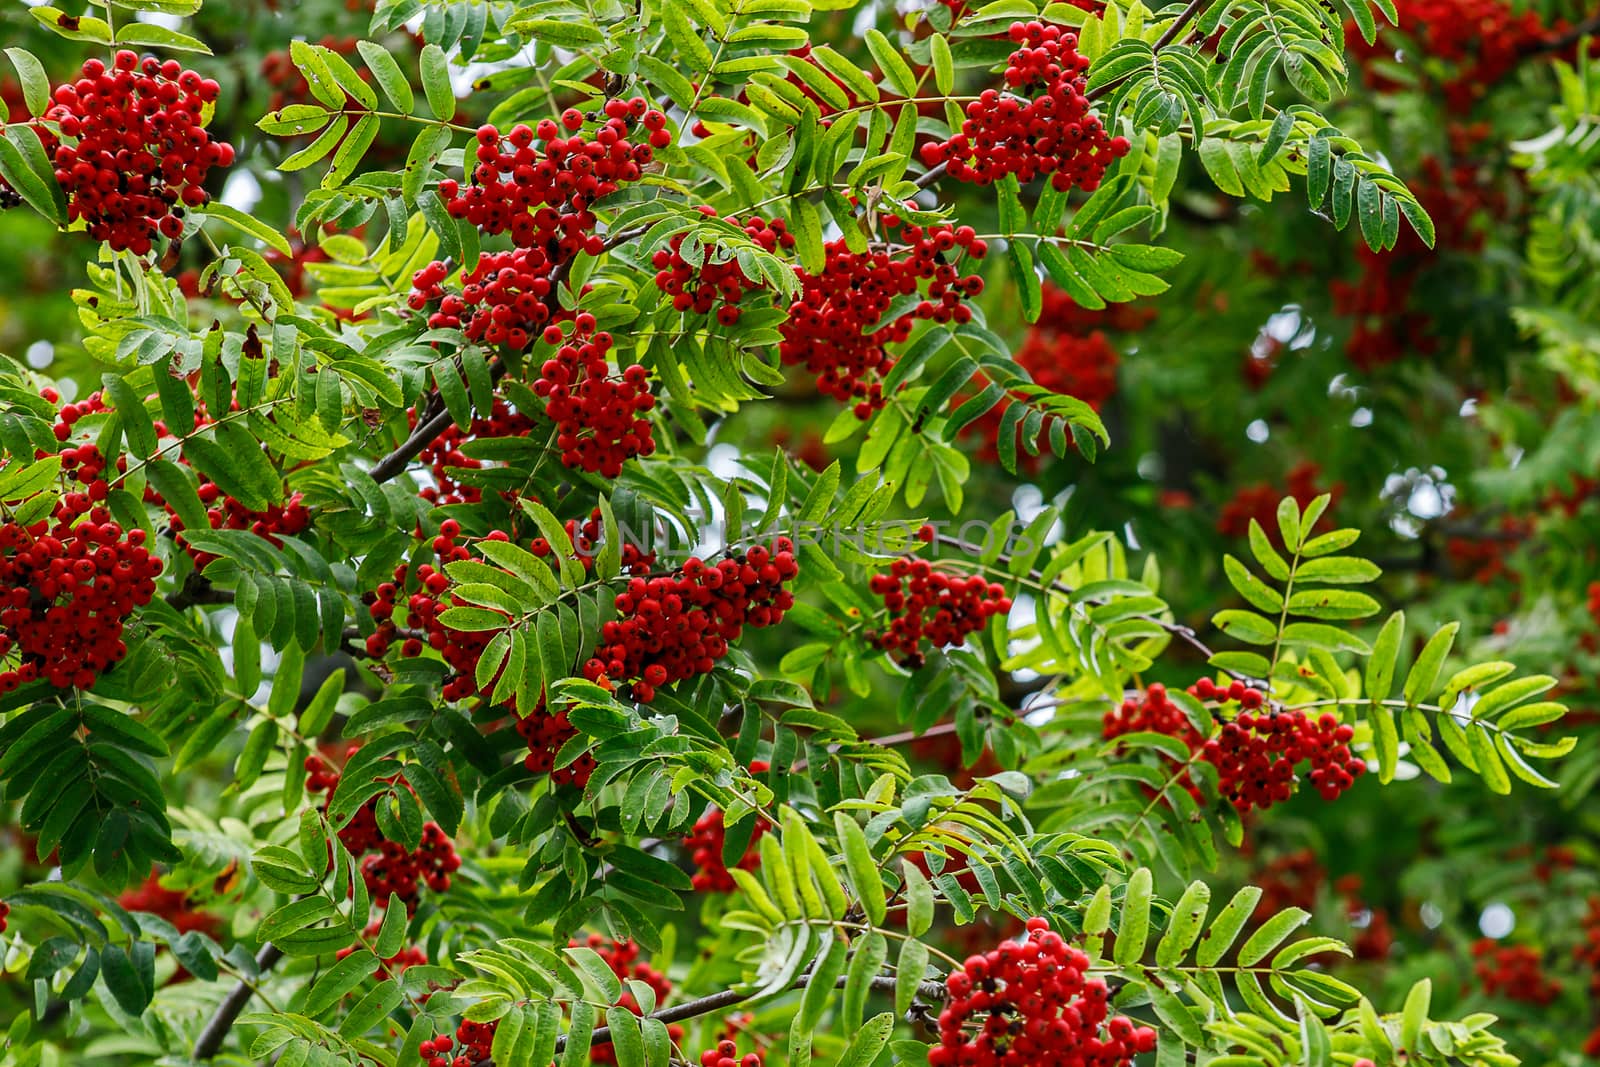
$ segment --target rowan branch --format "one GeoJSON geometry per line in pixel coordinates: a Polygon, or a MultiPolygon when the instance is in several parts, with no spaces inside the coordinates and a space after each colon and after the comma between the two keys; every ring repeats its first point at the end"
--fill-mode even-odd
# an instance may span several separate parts
{"type": "MultiPolygon", "coordinates": [[[[191,1058],[195,1060],[210,1060],[219,1052],[232,1026],[255,993],[254,985],[242,977],[219,1005],[197,1038],[191,1058]]],[[[271,943],[266,943],[258,952],[255,958],[259,974],[264,974],[283,958],[284,952],[271,943]]]]}

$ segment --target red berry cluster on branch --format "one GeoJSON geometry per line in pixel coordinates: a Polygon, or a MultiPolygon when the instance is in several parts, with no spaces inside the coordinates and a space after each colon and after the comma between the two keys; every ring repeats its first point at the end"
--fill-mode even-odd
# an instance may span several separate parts
{"type": "MultiPolygon", "coordinates": [[[[697,869],[692,876],[693,888],[698,892],[732,893],[738,887],[723,857],[726,830],[723,811],[714,807],[707,810],[696,822],[691,832],[683,838],[683,846],[690,851],[692,861],[697,869]]],[[[770,820],[756,815],[750,840],[742,856],[735,864],[735,869],[753,871],[760,866],[759,840],[773,828],[770,820]]],[[[766,761],[757,760],[750,763],[751,774],[765,773],[770,767],[766,761]]]]}
{"type": "Polygon", "coordinates": [[[1008,92],[988,89],[966,107],[966,117],[959,132],[943,143],[929,143],[921,151],[921,158],[929,168],[943,163],[953,179],[987,185],[1013,173],[1024,183],[1048,174],[1054,189],[1097,189],[1108,166],[1130,150],[1127,138],[1109,136],[1098,117],[1091,114],[1085,90],[1089,61],[1076,51],[1077,35],[1069,30],[1035,21],[1010,25],[1009,38],[1021,46],[1009,58],[1004,76],[1008,92]]]}
{"type": "Polygon", "coordinates": [[[1007,614],[1013,605],[1003,586],[979,575],[941,571],[925,560],[906,557],[892,562],[889,572],[873,575],[869,584],[871,591],[882,598],[890,618],[886,628],[867,637],[873,646],[894,656],[901,665],[914,670],[925,663],[924,643],[938,649],[963,644],[968,635],[983,628],[993,616],[1007,614]]]}
{"type": "Polygon", "coordinates": [[[565,766],[557,768],[554,763],[562,747],[579,732],[571,723],[566,709],[562,708],[551,713],[542,700],[532,713],[517,719],[515,729],[526,743],[529,751],[524,760],[525,769],[536,774],[548,774],[555,786],[573,785],[581,789],[587,785],[597,762],[587,750],[565,766]]]}
{"type": "Polygon", "coordinates": [[[0,901],[0,934],[6,933],[8,926],[8,919],[11,909],[9,904],[4,901],[0,901]]]}
{"type": "Polygon", "coordinates": [[[1481,938],[1473,944],[1474,971],[1487,995],[1539,1005],[1548,1005],[1560,995],[1562,987],[1560,982],[1544,975],[1541,953],[1535,947],[1524,945],[1501,946],[1491,938],[1481,938]]]}
{"type": "Polygon", "coordinates": [[[147,254],[157,233],[174,240],[182,233],[184,210],[204,205],[209,197],[203,185],[211,168],[230,166],[235,156],[230,144],[213,141],[203,126],[210,107],[219,97],[219,83],[183,68],[176,60],[161,61],[125,50],[117,52],[111,70],[96,58],[85,62],[78,80],[56,87],[47,116],[72,144],[62,143],[53,152],[54,175],[67,197],[69,218],[85,221],[90,237],[107,242],[113,250],[147,254]]]}
{"type": "Polygon", "coordinates": [[[1351,755],[1348,745],[1354,730],[1329,712],[1311,720],[1304,712],[1266,710],[1263,694],[1236,681],[1223,690],[1207,679],[1200,679],[1190,692],[1202,700],[1239,703],[1238,714],[1202,746],[1203,757],[1219,769],[1219,793],[1243,813],[1255,808],[1264,809],[1288,799],[1297,785],[1296,767],[1307,760],[1312,765],[1308,778],[1325,800],[1334,800],[1366,770],[1365,763],[1351,755]]]}
{"type": "MultiPolygon", "coordinates": [[[[475,670],[492,633],[460,631],[445,626],[438,617],[453,603],[445,598],[450,582],[443,568],[450,563],[473,558],[469,548],[457,542],[461,535],[459,522],[445,519],[431,545],[437,564],[421,563],[416,568],[416,588],[405,600],[404,622],[410,630],[423,636],[402,636],[395,615],[411,574],[409,563],[396,566],[393,581],[380,584],[370,596],[369,613],[378,627],[366,640],[366,652],[375,659],[385,656],[396,639],[402,639],[401,655],[406,658],[421,656],[425,644],[440,654],[452,671],[442,687],[442,697],[448,701],[463,700],[477,693],[475,670]]],[[[496,530],[488,536],[504,541],[507,537],[496,530]]]]}
{"type": "Polygon", "coordinates": [[[490,1062],[494,1037],[499,1020],[480,1023],[464,1019],[455,1030],[454,1042],[449,1035],[439,1035],[420,1044],[418,1051],[426,1067],[473,1067],[490,1062]],[[450,1055],[453,1046],[460,1046],[454,1056],[450,1055]]]}
{"type": "Polygon", "coordinates": [[[792,541],[780,536],[770,547],[757,545],[712,564],[691,556],[675,574],[649,578],[635,577],[613,603],[621,617],[602,624],[601,643],[583,670],[590,681],[627,686],[634,700],[649,702],[661,686],[710,672],[747,625],[758,629],[777,624],[793,604],[793,594],[783,586],[799,574],[792,541]]]}
{"type": "Polygon", "coordinates": [[[41,678],[56,689],[86,688],[127,654],[122,637],[127,617],[152,600],[163,563],[146,549],[144,530],[124,531],[104,505],[109,485],[97,477],[103,464],[96,449],[77,464],[84,489],[64,493],[50,517],[25,526],[9,519],[0,524],[0,695],[41,678]]]}
{"type": "Polygon", "coordinates": [[[764,1062],[763,1056],[758,1052],[753,1052],[740,1056],[736,1043],[730,1039],[723,1039],[715,1049],[704,1051],[699,1058],[700,1067],[760,1067],[764,1062]]]}
{"type": "Polygon", "coordinates": [[[816,276],[796,267],[803,288],[781,329],[780,354],[785,365],[800,365],[817,377],[818,391],[841,402],[853,403],[856,415],[864,420],[884,404],[880,380],[894,365],[886,346],[907,340],[916,320],[964,323],[971,320],[972,310],[964,301],[983,292],[983,280],[975,274],[962,276],[953,261],[961,251],[978,260],[988,248],[971,227],[902,225],[896,216],[882,219],[890,245],[862,253],[852,252],[843,238],[826,244],[826,267],[816,276]],[[926,297],[913,308],[869,333],[862,332],[882,319],[897,297],[915,294],[926,281],[926,297]]]}
{"type": "Polygon", "coordinates": [[[929,1067],[1034,1067],[1041,1064],[1092,1064],[1101,1067],[1126,1066],[1134,1055],[1154,1051],[1157,1033],[1122,1016],[1109,1017],[1109,990],[1103,979],[1088,977],[1089,956],[1067,944],[1041,917],[1028,920],[1025,940],[1007,940],[984,954],[972,956],[945,981],[950,1000],[939,1016],[940,1043],[928,1052],[929,1067]]]}
{"type": "MultiPolygon", "coordinates": [[[[735,326],[741,317],[739,302],[747,291],[765,288],[765,281],[748,278],[736,257],[731,255],[723,262],[712,262],[709,247],[702,251],[703,260],[698,267],[691,266],[681,254],[685,234],[673,238],[668,248],[657,250],[652,261],[657,273],[654,280],[661,291],[671,297],[676,311],[703,314],[715,312],[718,322],[725,326],[735,326]]],[[[768,252],[794,248],[795,240],[783,219],[766,220],[756,215],[743,223],[736,216],[729,216],[724,221],[741,230],[756,244],[768,252]]],[[[715,218],[715,209],[702,205],[700,212],[715,218]]]]}
{"type": "MultiPolygon", "coordinates": [[[[424,824],[421,840],[415,850],[385,838],[377,821],[376,806],[380,797],[368,799],[337,833],[341,842],[350,853],[360,859],[363,880],[372,899],[381,906],[386,905],[391,894],[397,894],[410,914],[416,913],[422,887],[441,893],[450,889],[452,874],[460,868],[461,862],[451,840],[437,824],[431,821],[424,824]]],[[[327,811],[341,778],[341,773],[319,756],[312,755],[304,761],[307,773],[306,790],[310,794],[326,793],[322,810],[327,811]]],[[[389,784],[405,786],[404,779],[396,777],[389,784]]],[[[347,751],[353,755],[358,745],[347,751]]]]}
{"type": "MultiPolygon", "coordinates": [[[[1219,794],[1242,812],[1267,808],[1291,797],[1299,780],[1295,769],[1303,762],[1311,763],[1308,778],[1326,801],[1335,799],[1365,771],[1365,764],[1351,755],[1348,745],[1354,730],[1329,713],[1312,720],[1300,711],[1270,711],[1261,692],[1236,681],[1223,688],[1204,677],[1188,690],[1199,700],[1239,704],[1235,717],[1210,738],[1203,737],[1160,684],[1150,685],[1141,701],[1128,700],[1104,717],[1102,731],[1107,740],[1143,730],[1179,738],[1194,753],[1217,768],[1219,794]]],[[[1185,772],[1181,782],[1197,800],[1201,798],[1200,787],[1185,772]]]]}
{"type": "Polygon", "coordinates": [[[614,376],[607,358],[614,341],[609,333],[595,331],[595,318],[587,313],[579,313],[570,337],[557,325],[546,326],[544,340],[560,347],[542,366],[532,391],[546,401],[546,413],[556,424],[556,445],[565,466],[613,478],[619,478],[624,461],[652,454],[655,449],[652,425],[646,416],[656,402],[649,389],[648,372],[640,364],[633,364],[614,376]]]}

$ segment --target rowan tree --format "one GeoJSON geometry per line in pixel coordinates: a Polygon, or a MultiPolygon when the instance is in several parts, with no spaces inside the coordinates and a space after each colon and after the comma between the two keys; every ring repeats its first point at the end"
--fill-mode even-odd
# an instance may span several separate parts
{"type": "Polygon", "coordinates": [[[1600,744],[1590,703],[1600,648],[1595,489],[1600,483],[1600,141],[1592,9],[1500,0],[907,0],[244,0],[6,6],[0,101],[0,517],[0,1064],[528,1065],[1229,1067],[1572,1064],[1600,1053],[1600,895],[1594,811],[1600,744]]]}

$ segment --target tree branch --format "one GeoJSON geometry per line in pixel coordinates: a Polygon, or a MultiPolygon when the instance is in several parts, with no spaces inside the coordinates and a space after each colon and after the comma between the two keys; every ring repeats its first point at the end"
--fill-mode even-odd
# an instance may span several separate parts
{"type": "MultiPolygon", "coordinates": [[[[1210,4],[1213,0],[1191,0],[1188,5],[1152,46],[1152,53],[1157,54],[1176,40],[1186,29],[1210,4]]],[[[1084,96],[1087,101],[1092,102],[1107,96],[1132,75],[1128,74],[1097,87],[1084,96]]]]}
{"type": "MultiPolygon", "coordinates": [[[[644,1017],[666,1023],[671,1023],[713,1013],[739,1004],[755,995],[752,991],[727,990],[659,1010],[644,1017]]],[[[918,984],[917,995],[926,1000],[943,1001],[947,995],[944,985],[938,982],[923,981],[918,984]]],[[[894,977],[879,975],[870,980],[871,987],[876,991],[891,992],[895,990],[897,981],[894,977]]],[[[601,1026],[593,1031],[591,1044],[604,1044],[610,1041],[610,1027],[601,1026]]],[[[563,1035],[556,1041],[555,1054],[561,1053],[566,1046],[567,1036],[563,1035]]],[[[789,988],[802,990],[807,984],[808,976],[802,976],[789,988]]],[[[836,983],[836,988],[844,988],[847,978],[841,976],[836,983]]]]}
{"type": "MultiPolygon", "coordinates": [[[[207,1060],[213,1058],[220,1050],[232,1026],[256,991],[248,981],[241,979],[219,1005],[196,1040],[192,1056],[196,1060],[207,1060]]],[[[258,952],[255,958],[259,973],[264,974],[283,958],[284,953],[273,944],[267,942],[258,952]]]]}

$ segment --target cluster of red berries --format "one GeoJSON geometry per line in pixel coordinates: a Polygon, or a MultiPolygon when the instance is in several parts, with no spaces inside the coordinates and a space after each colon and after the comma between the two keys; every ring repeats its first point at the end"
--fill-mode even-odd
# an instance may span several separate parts
{"type": "MultiPolygon", "coordinates": [[[[309,528],[312,518],[301,493],[293,493],[281,504],[273,504],[260,512],[225,494],[206,474],[198,472],[197,496],[205,507],[210,529],[249,530],[280,548],[283,537],[296,535],[309,528]]],[[[53,428],[56,438],[63,442],[70,440],[74,425],[85,416],[107,412],[102,391],[96,391],[77,403],[63,405],[53,428]]],[[[90,484],[107,465],[97,447],[90,443],[64,449],[61,453],[63,470],[74,471],[80,479],[90,484]]],[[[167,513],[168,526],[194,561],[197,569],[202,569],[217,557],[192,548],[182,536],[183,524],[176,512],[156,490],[147,484],[144,491],[144,502],[163,508],[167,513]]],[[[195,412],[196,429],[214,422],[201,404],[195,412]]],[[[153,424],[157,436],[165,437],[168,431],[164,421],[156,419],[153,424]]],[[[60,398],[54,389],[45,389],[40,395],[54,403],[60,398]]],[[[125,457],[119,457],[118,467],[125,467],[125,457]]],[[[179,459],[180,464],[188,465],[187,459],[179,459]]],[[[239,407],[234,400],[233,411],[239,407]]]]}
{"type": "MultiPolygon", "coordinates": [[[[1503,515],[1492,523],[1488,532],[1480,537],[1457,535],[1448,538],[1445,547],[1454,571],[1477,583],[1487,585],[1499,580],[1519,581],[1519,572],[1510,565],[1510,559],[1522,543],[1533,534],[1537,523],[1533,516],[1503,515]]],[[[1467,512],[1457,512],[1453,518],[1466,519],[1467,512]]]]}
{"type": "Polygon", "coordinates": [[[1109,990],[1103,979],[1088,976],[1089,956],[1067,944],[1042,918],[1032,918],[1027,921],[1025,939],[1004,941],[986,953],[969,957],[946,981],[949,1000],[939,1016],[940,1043],[928,1052],[929,1067],[1030,1067],[1043,1063],[1088,1064],[1105,1067],[1128,1064],[1134,1055],[1154,1051],[1157,1032],[1122,1016],[1109,1017],[1109,990]]]}
{"type": "MultiPolygon", "coordinates": [[[[1200,700],[1239,704],[1238,713],[1212,738],[1204,738],[1158,682],[1149,687],[1140,701],[1125,700],[1120,708],[1104,715],[1102,733],[1107,740],[1135,732],[1157,732],[1179,739],[1219,771],[1218,793],[1242,812],[1267,808],[1290,798],[1298,782],[1296,767],[1303,762],[1310,761],[1309,779],[1326,801],[1335,799],[1365,771],[1365,764],[1352,756],[1348,747],[1354,731],[1330,713],[1311,720],[1301,711],[1266,711],[1264,694],[1237,681],[1224,688],[1204,677],[1188,690],[1200,700]]],[[[1202,794],[1186,774],[1183,784],[1198,800],[1202,794]]]]}
{"type": "Polygon", "coordinates": [[[1548,978],[1543,972],[1541,952],[1528,945],[1499,946],[1492,938],[1481,938],[1473,944],[1474,970],[1486,994],[1539,1005],[1548,1005],[1561,994],[1561,982],[1548,978]]]}
{"type": "Polygon", "coordinates": [[[713,564],[691,556],[675,574],[650,577],[635,576],[613,602],[620,618],[603,623],[600,644],[582,672],[588,680],[609,685],[627,685],[633,700],[650,702],[659,687],[710,672],[747,625],[757,629],[778,624],[793,604],[793,594],[783,586],[799,574],[792,541],[779,536],[771,547],[756,545],[713,564]]]}
{"type": "MultiPolygon", "coordinates": [[[[1199,748],[1205,740],[1181,708],[1169,697],[1167,687],[1160,683],[1151,683],[1139,700],[1125,699],[1118,708],[1106,711],[1102,719],[1102,737],[1109,740],[1128,734],[1144,732],[1158,733],[1180,739],[1192,750],[1199,748]]],[[[1241,685],[1241,698],[1245,688],[1241,685]]]]}
{"type": "MultiPolygon", "coordinates": [[[[1331,493],[1330,510],[1338,503],[1343,491],[1342,482],[1326,490],[1319,487],[1320,467],[1315,463],[1307,461],[1296,465],[1288,474],[1283,489],[1265,484],[1241,487],[1219,511],[1216,526],[1219,533],[1232,538],[1248,536],[1250,519],[1256,519],[1271,542],[1282,548],[1282,538],[1276,518],[1277,508],[1283,496],[1292,497],[1302,509],[1323,492],[1331,493]]],[[[1326,512],[1318,524],[1319,531],[1326,526],[1329,520],[1326,512]]]]}
{"type": "MultiPolygon", "coordinates": [[[[683,838],[683,846],[690,851],[692,861],[697,869],[692,876],[693,889],[698,892],[731,893],[738,888],[723,857],[726,830],[723,811],[714,807],[707,810],[696,822],[691,832],[683,838]]],[[[736,869],[752,871],[760,866],[759,840],[773,828],[767,819],[756,815],[750,840],[743,855],[735,864],[736,869]]],[[[755,760],[750,765],[751,774],[766,773],[771,767],[766,761],[755,760]]]]}
{"type": "MultiPolygon", "coordinates": [[[[459,523],[447,518],[431,545],[437,564],[423,563],[416,567],[417,589],[406,598],[404,617],[410,631],[402,640],[401,655],[407,659],[422,655],[425,637],[427,645],[439,653],[452,671],[442,687],[442,697],[449,702],[465,699],[478,693],[475,677],[477,664],[493,633],[460,631],[445,626],[438,617],[453,604],[445,596],[450,584],[443,568],[450,563],[473,558],[469,548],[457,542],[461,535],[459,523]]],[[[380,584],[370,596],[369,615],[378,623],[375,632],[366,638],[366,652],[374,658],[382,658],[401,634],[395,615],[411,573],[410,563],[396,566],[393,581],[380,584]]],[[[487,540],[510,540],[502,531],[490,531],[487,540]]]]}
{"type": "Polygon", "coordinates": [[[1255,921],[1262,922],[1293,906],[1309,911],[1313,910],[1327,873],[1312,848],[1302,848],[1275,858],[1252,874],[1250,881],[1263,891],[1251,916],[1255,921]]]}
{"type": "Polygon", "coordinates": [[[964,301],[983,292],[983,280],[975,274],[963,276],[952,261],[959,251],[978,260],[988,248],[971,227],[904,225],[892,215],[882,220],[891,244],[859,254],[851,251],[842,237],[825,246],[825,269],[816,276],[796,267],[803,288],[781,330],[780,354],[785,365],[802,365],[817,378],[818,391],[843,403],[853,403],[856,415],[864,420],[884,404],[880,380],[894,365],[886,346],[906,341],[917,319],[942,323],[971,321],[972,310],[964,301]],[[867,328],[879,323],[896,298],[916,293],[926,281],[926,297],[911,310],[867,333],[867,328]]]}
{"type": "Polygon", "coordinates": [[[525,768],[534,774],[548,774],[555,786],[572,785],[581,789],[586,786],[596,766],[595,758],[587,750],[565,766],[558,768],[554,764],[562,747],[579,732],[571,723],[567,710],[563,708],[551,712],[542,700],[533,712],[516,720],[515,730],[524,740],[529,751],[524,760],[525,768]]]}
{"type": "MultiPolygon", "coordinates": [[[[375,796],[362,805],[346,825],[337,831],[340,841],[353,856],[360,857],[363,880],[373,900],[381,905],[387,902],[391,894],[398,894],[410,915],[415,913],[423,886],[441,894],[450,888],[452,874],[460,868],[461,862],[450,839],[435,822],[424,823],[421,841],[415,851],[385,838],[377,822],[376,807],[379,799],[375,796]]],[[[324,812],[336,790],[342,774],[319,755],[306,757],[306,791],[311,794],[325,793],[324,812]]],[[[391,783],[405,785],[403,778],[395,778],[391,783]]],[[[352,746],[346,753],[353,753],[360,746],[352,746]]]]}
{"type": "Polygon", "coordinates": [[[492,345],[504,345],[517,352],[527,347],[538,329],[553,317],[549,300],[554,288],[548,276],[550,265],[541,249],[516,249],[482,254],[475,268],[461,277],[461,293],[446,292],[442,284],[450,272],[450,266],[437,260],[417,271],[407,306],[419,311],[435,300],[439,309],[428,317],[430,328],[463,328],[469,340],[492,345]]]}
{"type": "Polygon", "coordinates": [[[968,105],[961,130],[945,142],[924,144],[920,155],[929,168],[944,163],[952,179],[986,185],[1013,173],[1024,183],[1048,174],[1055,189],[1097,189],[1109,164],[1128,153],[1130,144],[1125,137],[1110,137],[1098,117],[1091,115],[1085,89],[1089,60],[1077,53],[1075,32],[1035,21],[1010,25],[1009,38],[1021,46],[1010,55],[1004,76],[1008,92],[989,89],[968,105]]]}
{"type": "Polygon", "coordinates": [[[1003,586],[975,574],[950,573],[935,569],[928,561],[907,557],[893,561],[888,572],[873,575],[869,584],[871,591],[882,598],[890,619],[886,628],[868,636],[873,646],[894,656],[901,665],[914,670],[925,663],[924,643],[938,649],[963,644],[968,635],[983,628],[993,616],[1007,614],[1013,605],[1003,586]]]}
{"type": "Polygon", "coordinates": [[[79,80],[56,87],[47,116],[73,144],[60,143],[52,153],[56,179],[67,196],[69,218],[85,221],[91,237],[140,256],[149,252],[157,233],[175,240],[182,232],[184,210],[204,205],[209,197],[203,185],[211,168],[232,165],[235,151],[226,143],[213,141],[203,126],[207,110],[219,98],[219,83],[184,68],[175,60],[161,61],[125,50],[117,52],[110,70],[98,58],[85,61],[79,80]]]}
{"type": "Polygon", "coordinates": [[[83,463],[78,472],[86,487],[63,494],[51,517],[25,526],[11,520],[0,524],[0,695],[41,678],[57,689],[89,688],[102,673],[127,655],[122,637],[127,617],[152,600],[163,562],[144,547],[145,533],[140,528],[125,532],[103,504],[110,489],[93,463],[83,463]]]}
{"type": "Polygon", "coordinates": [[[454,1041],[447,1035],[439,1035],[420,1044],[418,1051],[426,1067],[475,1067],[490,1061],[498,1020],[480,1023],[464,1019],[456,1029],[454,1041]],[[456,1044],[460,1047],[454,1056],[449,1055],[456,1044]]]}
{"type": "Polygon", "coordinates": [[[702,1067],[762,1067],[764,1058],[760,1051],[754,1051],[740,1056],[736,1043],[730,1039],[723,1039],[714,1049],[703,1052],[698,1060],[702,1067]]]}
{"type": "Polygon", "coordinates": [[[556,445],[565,466],[613,478],[620,476],[623,463],[632,458],[651,455],[655,449],[652,425],[646,416],[656,402],[649,389],[648,373],[642,365],[632,364],[613,377],[607,357],[614,343],[610,333],[595,331],[595,318],[586,312],[577,314],[570,339],[556,323],[545,328],[544,341],[561,347],[543,365],[531,389],[546,402],[546,414],[556,423],[556,445]]]}
{"type": "Polygon", "coordinates": [[[0,900],[0,934],[6,933],[8,926],[8,919],[11,909],[9,904],[0,900]]]}
{"type": "Polygon", "coordinates": [[[1239,703],[1238,714],[1202,746],[1203,758],[1219,769],[1219,793],[1243,813],[1255,808],[1264,809],[1290,798],[1297,783],[1295,768],[1306,760],[1312,765],[1308,778],[1325,800],[1334,800],[1367,770],[1364,762],[1352,756],[1348,747],[1354,730],[1329,712],[1314,719],[1299,711],[1263,711],[1264,695],[1236,681],[1223,690],[1208,679],[1201,679],[1190,691],[1201,700],[1239,703]]]}
{"type": "MultiPolygon", "coordinates": [[[[1588,989],[1591,1000],[1600,1001],[1600,897],[1590,897],[1583,925],[1584,939],[1575,950],[1575,955],[1580,964],[1590,969],[1591,973],[1588,989]]],[[[1584,1055],[1591,1057],[1600,1057],[1600,1024],[1586,1038],[1582,1050],[1584,1055]]],[[[0,921],[0,933],[4,928],[0,921]]],[[[1,921],[4,913],[0,913],[1,921]]]]}
{"type": "MultiPolygon", "coordinates": [[[[748,278],[736,257],[730,255],[724,262],[712,262],[710,247],[704,250],[702,264],[693,268],[680,254],[685,234],[673,238],[668,248],[657,250],[652,261],[657,270],[655,281],[660,290],[672,298],[675,311],[705,314],[715,311],[718,322],[725,326],[734,326],[742,315],[738,305],[746,291],[765,287],[765,282],[748,278]]],[[[768,252],[794,248],[795,241],[784,220],[753,217],[743,223],[730,215],[725,221],[741,230],[756,244],[768,252]]],[[[702,205],[701,213],[714,217],[715,209],[702,205]]]]}
{"type": "Polygon", "coordinates": [[[604,106],[605,120],[590,139],[580,134],[587,120],[579,110],[567,109],[558,122],[547,119],[532,127],[520,123],[503,135],[493,124],[478,128],[473,183],[463,189],[453,180],[441,181],[439,191],[452,217],[465,220],[487,234],[509,233],[518,249],[554,250],[547,261],[552,265],[581,251],[597,256],[603,249],[590,208],[596,201],[617,191],[625,183],[638,180],[656,150],[672,142],[664,114],[651,108],[645,98],[610,99],[604,106]],[[635,124],[642,125],[648,136],[637,144],[629,139],[635,124]]]}
{"type": "MultiPolygon", "coordinates": [[[[533,420],[520,412],[513,411],[504,399],[496,397],[488,415],[475,415],[465,432],[453,423],[418,453],[418,459],[431,469],[434,485],[421,489],[419,496],[430,503],[439,506],[464,503],[473,504],[481,502],[482,494],[480,488],[461,484],[452,473],[452,468],[459,470],[476,470],[482,468],[483,462],[462,453],[462,445],[469,441],[526,436],[534,426],[533,420]]],[[[418,413],[413,410],[408,413],[409,425],[414,429],[418,421],[418,413]]]]}

